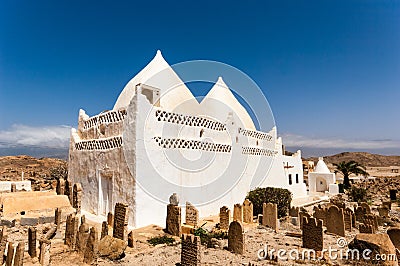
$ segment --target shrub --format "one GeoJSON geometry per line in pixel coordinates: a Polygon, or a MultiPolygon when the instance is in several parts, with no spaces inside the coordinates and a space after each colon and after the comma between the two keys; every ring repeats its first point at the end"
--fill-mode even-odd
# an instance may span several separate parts
{"type": "Polygon", "coordinates": [[[249,192],[246,198],[250,200],[253,204],[253,214],[255,215],[262,214],[263,210],[263,203],[273,203],[277,204],[278,214],[278,218],[281,218],[287,216],[290,205],[292,198],[292,194],[289,190],[280,188],[266,187],[268,188],[257,188],[249,192]]]}
{"type": "Polygon", "coordinates": [[[253,215],[257,216],[258,214],[262,214],[263,212],[263,203],[266,202],[265,195],[266,197],[266,188],[256,188],[253,190],[249,191],[247,196],[246,198],[250,200],[252,202],[253,206],[253,215]]]}
{"type": "Polygon", "coordinates": [[[207,230],[203,229],[203,227],[206,223],[205,222],[202,226],[196,229],[195,228],[194,234],[195,236],[199,236],[200,237],[201,243],[202,245],[206,245],[208,247],[212,247],[212,243],[211,239],[213,238],[218,239],[227,239],[228,237],[228,236],[227,232],[219,231],[208,232],[207,230]]]}
{"type": "Polygon", "coordinates": [[[148,243],[154,246],[155,246],[159,244],[163,244],[172,245],[175,241],[175,239],[171,237],[165,236],[159,236],[155,237],[150,238],[152,239],[147,240],[148,243]]]}
{"type": "Polygon", "coordinates": [[[278,218],[280,218],[284,217],[288,215],[288,213],[292,199],[292,193],[287,189],[279,188],[267,187],[266,190],[265,196],[267,204],[268,202],[277,204],[278,214],[278,218]]]}
{"type": "Polygon", "coordinates": [[[350,200],[356,202],[365,202],[368,200],[368,196],[367,189],[361,187],[351,186],[346,192],[350,200]]]}

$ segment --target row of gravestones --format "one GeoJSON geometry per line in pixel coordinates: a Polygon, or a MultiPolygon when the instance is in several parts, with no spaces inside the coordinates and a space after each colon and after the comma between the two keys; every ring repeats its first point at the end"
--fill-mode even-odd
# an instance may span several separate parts
{"type": "Polygon", "coordinates": [[[345,231],[351,231],[355,224],[356,220],[360,222],[359,227],[360,233],[367,233],[374,234],[378,229],[378,216],[372,214],[369,206],[365,203],[361,203],[361,205],[356,207],[354,212],[349,208],[342,209],[334,205],[328,207],[322,206],[314,207],[313,218],[306,212],[299,211],[299,208],[290,208],[290,216],[296,216],[300,218],[300,225],[302,232],[303,248],[310,248],[316,250],[322,250],[323,246],[323,224],[327,227],[327,232],[345,237],[345,231]]]}
{"type": "Polygon", "coordinates": [[[81,221],[79,226],[79,218],[73,214],[70,214],[67,218],[66,224],[64,244],[70,247],[70,249],[76,251],[83,256],[84,263],[90,264],[96,261],[98,256],[98,247],[99,241],[108,235],[108,226],[112,227],[113,229],[112,237],[126,241],[131,248],[133,245],[133,234],[131,231],[128,235],[128,223],[129,209],[127,204],[119,203],[115,203],[114,214],[108,212],[107,221],[103,221],[101,230],[100,239],[98,237],[98,233],[95,227],[90,227],[86,222],[84,214],[80,218],[81,221]]]}
{"type": "Polygon", "coordinates": [[[70,180],[58,179],[57,182],[56,191],[57,195],[64,195],[68,196],[71,206],[76,209],[77,213],[80,213],[81,209],[82,191],[82,187],[80,183],[75,183],[73,186],[71,181],[70,180]]]}

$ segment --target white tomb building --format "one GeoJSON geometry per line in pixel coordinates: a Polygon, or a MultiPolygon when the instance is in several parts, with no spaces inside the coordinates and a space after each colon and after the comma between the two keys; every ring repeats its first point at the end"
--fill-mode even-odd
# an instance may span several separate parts
{"type": "Polygon", "coordinates": [[[308,176],[308,181],[309,191],[310,195],[315,193],[318,192],[328,192],[331,194],[337,194],[339,193],[339,189],[337,183],[336,185],[336,180],[335,173],[332,173],[324,162],[323,157],[319,157],[319,159],[315,168],[314,171],[309,173],[308,176]]]}
{"type": "Polygon", "coordinates": [[[129,226],[137,228],[151,224],[165,225],[166,205],[171,194],[178,193],[181,205],[188,201],[196,206],[201,216],[215,215],[223,205],[232,206],[243,201],[248,191],[256,187],[277,187],[290,189],[294,198],[307,197],[306,186],[303,181],[303,170],[300,150],[288,157],[283,154],[282,138],[277,138],[276,126],[268,132],[257,131],[250,116],[220,77],[200,104],[158,51],[153,60],[132,79],[128,83],[120,94],[112,110],[90,117],[83,110],[79,110],[78,128],[71,130],[69,157],[69,178],[73,183],[80,182],[83,189],[82,210],[100,216],[106,216],[118,201],[129,205],[129,226]]]}

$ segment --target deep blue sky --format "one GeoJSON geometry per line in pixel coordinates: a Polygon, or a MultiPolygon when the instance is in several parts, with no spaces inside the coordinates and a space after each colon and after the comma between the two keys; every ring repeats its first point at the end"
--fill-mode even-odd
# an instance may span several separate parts
{"type": "Polygon", "coordinates": [[[84,108],[91,116],[111,107],[126,83],[151,60],[157,49],[161,49],[165,58],[170,64],[193,59],[209,59],[233,65],[248,74],[263,90],[273,110],[279,133],[288,134],[289,141],[320,139],[343,139],[347,141],[393,141],[400,151],[400,1],[368,0],[320,1],[262,1],[249,3],[229,1],[185,1],[180,3],[167,1],[4,1],[0,1],[0,132],[9,132],[13,124],[35,127],[66,125],[76,126],[79,108],[84,108]]]}

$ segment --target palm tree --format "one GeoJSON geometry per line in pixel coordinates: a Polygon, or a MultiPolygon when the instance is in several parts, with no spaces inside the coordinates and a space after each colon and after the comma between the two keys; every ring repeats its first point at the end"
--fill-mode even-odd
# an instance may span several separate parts
{"type": "Polygon", "coordinates": [[[348,162],[344,161],[341,162],[337,164],[333,163],[336,168],[335,173],[341,173],[344,177],[343,184],[345,189],[349,188],[350,187],[350,183],[349,176],[352,174],[367,176],[370,175],[366,172],[366,168],[362,165],[357,162],[352,160],[348,162]]]}

